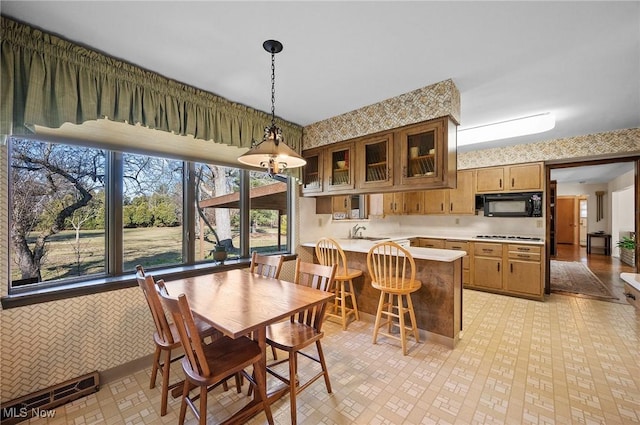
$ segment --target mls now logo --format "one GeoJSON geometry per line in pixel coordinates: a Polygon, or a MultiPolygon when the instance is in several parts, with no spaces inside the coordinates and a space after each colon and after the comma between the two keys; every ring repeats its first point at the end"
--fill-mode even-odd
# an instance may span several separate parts
{"type": "Polygon", "coordinates": [[[9,408],[2,408],[2,418],[27,418],[31,417],[40,418],[54,418],[57,411],[53,410],[35,408],[29,409],[25,407],[20,408],[14,407],[9,408]]]}

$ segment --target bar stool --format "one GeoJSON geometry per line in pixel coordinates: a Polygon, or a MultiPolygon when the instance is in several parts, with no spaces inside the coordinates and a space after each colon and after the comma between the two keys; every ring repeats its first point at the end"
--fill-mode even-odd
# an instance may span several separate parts
{"type": "Polygon", "coordinates": [[[415,262],[409,251],[394,242],[381,242],[372,247],[368,253],[367,264],[373,287],[381,291],[373,333],[373,343],[376,343],[378,333],[401,341],[403,355],[407,354],[407,332],[412,333],[417,343],[419,342],[419,337],[414,310],[410,294],[421,288],[421,282],[415,279],[415,262]],[[409,312],[410,326],[405,326],[405,316],[409,312]],[[394,326],[399,328],[400,336],[391,333],[394,326]],[[379,332],[380,327],[387,325],[387,332],[379,332]],[[382,322],[382,315],[386,315],[386,319],[382,322]],[[385,303],[385,297],[389,298],[385,303]]]}
{"type": "Polygon", "coordinates": [[[347,268],[346,256],[339,244],[334,239],[323,237],[316,242],[315,250],[316,256],[320,264],[331,266],[337,264],[337,269],[335,279],[335,290],[336,296],[334,302],[334,308],[333,313],[327,312],[326,315],[340,319],[344,330],[347,328],[347,319],[348,315],[353,314],[355,320],[359,320],[359,315],[355,293],[352,280],[363,275],[361,270],[347,268]],[[347,300],[351,300],[351,307],[348,306],[347,300]]]}

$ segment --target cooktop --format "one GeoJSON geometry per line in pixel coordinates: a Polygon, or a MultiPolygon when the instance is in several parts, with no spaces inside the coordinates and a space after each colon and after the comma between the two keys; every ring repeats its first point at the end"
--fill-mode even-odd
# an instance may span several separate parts
{"type": "Polygon", "coordinates": [[[486,239],[509,240],[513,240],[534,241],[540,241],[543,239],[536,237],[530,237],[510,235],[477,235],[476,238],[482,239],[486,239]]]}

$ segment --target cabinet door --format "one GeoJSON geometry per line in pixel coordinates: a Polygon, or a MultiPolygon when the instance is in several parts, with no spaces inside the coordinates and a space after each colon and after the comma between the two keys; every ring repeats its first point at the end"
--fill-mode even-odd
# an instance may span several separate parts
{"type": "Polygon", "coordinates": [[[350,200],[350,195],[343,195],[339,196],[332,196],[332,213],[345,213],[347,218],[350,217],[350,208],[349,204],[350,200]]]}
{"type": "Polygon", "coordinates": [[[356,150],[358,159],[357,164],[357,187],[363,189],[374,189],[378,187],[387,187],[393,185],[392,169],[393,161],[393,152],[392,148],[393,132],[375,137],[356,141],[356,150]]]}
{"type": "Polygon", "coordinates": [[[399,132],[400,156],[400,184],[404,185],[417,184],[425,184],[441,182],[445,180],[444,157],[447,153],[444,144],[444,124],[442,120],[431,122],[406,128],[399,132]]]}
{"type": "Polygon", "coordinates": [[[484,168],[476,170],[476,193],[503,191],[504,187],[504,171],[503,167],[495,167],[493,168],[484,168]]]}
{"type": "Polygon", "coordinates": [[[303,152],[302,155],[307,162],[302,171],[302,178],[303,182],[302,187],[302,193],[306,194],[311,193],[321,193],[323,190],[324,168],[323,158],[323,149],[313,149],[303,152]]]}
{"type": "Polygon", "coordinates": [[[326,153],[327,157],[325,169],[329,177],[327,184],[327,191],[331,192],[354,189],[354,166],[353,143],[344,144],[340,143],[327,149],[326,153]]]}
{"type": "Polygon", "coordinates": [[[511,292],[521,293],[529,295],[542,296],[541,267],[540,262],[525,261],[509,259],[507,267],[505,270],[505,289],[511,292]]]}
{"type": "Polygon", "coordinates": [[[502,259],[495,257],[481,257],[475,256],[474,260],[473,275],[473,285],[475,286],[493,289],[502,289],[502,259]]]}
{"type": "Polygon", "coordinates": [[[542,190],[543,185],[542,168],[542,164],[538,163],[530,164],[516,165],[508,167],[508,172],[509,174],[507,184],[508,190],[513,191],[542,190]]]}
{"type": "Polygon", "coordinates": [[[419,246],[421,247],[428,248],[445,249],[445,240],[441,239],[425,238],[419,238],[419,246]]]}
{"type": "Polygon", "coordinates": [[[426,214],[447,214],[449,201],[448,202],[448,197],[449,189],[439,189],[437,190],[430,190],[424,191],[424,210],[426,214]]]}
{"type": "Polygon", "coordinates": [[[457,189],[449,189],[449,199],[448,210],[450,214],[469,214],[473,215],[475,212],[475,195],[473,185],[473,171],[469,170],[464,170],[457,173],[457,189]]]}
{"type": "Polygon", "coordinates": [[[424,200],[423,191],[416,191],[414,192],[405,192],[403,197],[404,199],[403,203],[404,207],[404,212],[407,214],[424,214],[424,200]]]}
{"type": "Polygon", "coordinates": [[[385,215],[393,215],[401,213],[402,203],[402,199],[399,193],[383,193],[383,210],[385,215]]]}

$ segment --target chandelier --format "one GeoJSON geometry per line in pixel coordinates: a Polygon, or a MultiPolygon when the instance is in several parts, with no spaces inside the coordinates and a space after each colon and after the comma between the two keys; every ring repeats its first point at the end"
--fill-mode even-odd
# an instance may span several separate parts
{"type": "Polygon", "coordinates": [[[300,167],[306,164],[306,160],[286,144],[280,128],[275,125],[275,54],[282,51],[283,46],[279,41],[273,40],[268,40],[263,43],[263,47],[267,52],[271,53],[271,125],[266,127],[262,142],[254,146],[248,151],[239,157],[238,161],[246,165],[264,168],[269,175],[273,176],[281,172],[287,168],[293,168],[300,167]]]}

